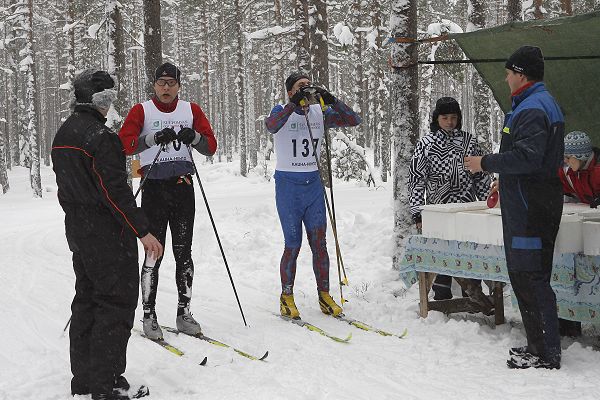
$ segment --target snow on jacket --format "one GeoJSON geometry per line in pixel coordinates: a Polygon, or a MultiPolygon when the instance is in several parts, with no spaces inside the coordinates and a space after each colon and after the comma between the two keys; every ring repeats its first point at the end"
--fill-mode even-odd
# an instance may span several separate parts
{"type": "Polygon", "coordinates": [[[567,164],[559,169],[559,176],[563,185],[563,190],[565,194],[575,194],[580,202],[588,204],[594,199],[600,195],[600,165],[597,161],[600,149],[595,148],[593,155],[583,167],[577,171],[573,171],[567,164]]]}
{"type": "MultiPolygon", "coordinates": [[[[73,209],[82,208],[88,210],[108,210],[125,229],[131,231],[138,237],[144,237],[148,232],[148,220],[136,203],[130,187],[127,183],[126,160],[121,143],[117,135],[105,125],[106,119],[94,108],[84,105],[78,105],[71,116],[61,125],[53,141],[51,155],[57,182],[59,202],[67,215],[73,209]]],[[[80,221],[83,225],[87,221],[80,221]]]]}
{"type": "MultiPolygon", "coordinates": [[[[127,155],[137,154],[149,148],[144,140],[139,140],[145,123],[149,123],[146,118],[142,103],[135,105],[129,112],[119,132],[119,136],[127,155]]],[[[192,128],[203,136],[205,140],[193,147],[203,155],[210,156],[216,152],[217,144],[212,128],[205,114],[198,104],[190,102],[193,120],[192,128]]],[[[194,173],[191,162],[183,161],[173,161],[173,162],[158,164],[153,167],[152,172],[152,177],[162,179],[170,178],[176,176],[194,173]]],[[[161,113],[171,113],[176,110],[178,102],[178,97],[171,103],[165,104],[153,97],[152,102],[161,113]]],[[[144,168],[140,173],[145,173],[144,168]]]]}
{"type": "Polygon", "coordinates": [[[489,174],[483,172],[472,174],[464,169],[464,157],[482,155],[481,149],[473,136],[467,132],[460,130],[456,130],[449,134],[440,129],[424,136],[417,144],[414,152],[409,170],[410,211],[416,223],[420,220],[421,207],[425,204],[462,203],[485,199],[489,192],[491,180],[489,174]]]}

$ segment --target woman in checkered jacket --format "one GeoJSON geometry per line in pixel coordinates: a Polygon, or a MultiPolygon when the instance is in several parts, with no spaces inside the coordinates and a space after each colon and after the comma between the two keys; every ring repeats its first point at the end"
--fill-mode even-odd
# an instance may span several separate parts
{"type": "MultiPolygon", "coordinates": [[[[467,132],[461,130],[462,124],[462,114],[458,103],[453,97],[443,97],[437,100],[430,127],[430,132],[420,139],[413,155],[409,171],[410,208],[413,220],[420,231],[421,225],[421,206],[425,204],[462,203],[485,199],[489,192],[491,181],[490,175],[484,172],[473,174],[463,168],[464,156],[483,154],[474,136],[467,132]]],[[[450,277],[438,275],[433,287],[436,294],[435,299],[444,299],[451,298],[450,285],[451,281],[450,277]]]]}

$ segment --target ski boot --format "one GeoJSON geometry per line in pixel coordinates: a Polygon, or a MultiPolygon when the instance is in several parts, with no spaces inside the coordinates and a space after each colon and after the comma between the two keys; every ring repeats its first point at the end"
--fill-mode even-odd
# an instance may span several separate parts
{"type": "Polygon", "coordinates": [[[178,315],[176,319],[176,326],[178,330],[183,333],[191,336],[195,336],[202,335],[201,327],[199,323],[194,319],[188,309],[183,310],[185,311],[178,311],[178,315]]]}
{"type": "Polygon", "coordinates": [[[282,316],[287,317],[293,319],[299,319],[300,317],[299,312],[295,304],[294,298],[293,294],[285,295],[287,294],[281,294],[280,299],[280,312],[282,316]]]}
{"type": "Polygon", "coordinates": [[[343,311],[341,307],[336,303],[330,295],[329,292],[319,291],[319,304],[322,312],[329,315],[336,316],[340,315],[343,311]]]}
{"type": "Polygon", "coordinates": [[[149,314],[144,314],[143,323],[143,330],[145,336],[152,340],[163,340],[163,334],[161,329],[157,321],[156,314],[153,312],[149,314]]]}

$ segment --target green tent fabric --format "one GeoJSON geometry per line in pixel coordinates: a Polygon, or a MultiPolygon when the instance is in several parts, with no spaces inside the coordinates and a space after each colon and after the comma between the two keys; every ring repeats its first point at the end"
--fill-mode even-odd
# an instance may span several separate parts
{"type": "MultiPolygon", "coordinates": [[[[516,22],[488,29],[484,29],[468,33],[450,35],[460,46],[470,60],[498,59],[506,60],[521,45],[533,45],[541,48],[545,58],[562,57],[600,56],[600,12],[586,14],[549,20],[535,20],[523,22],[516,22]]],[[[600,57],[591,59],[546,60],[544,80],[549,90],[561,106],[565,115],[566,131],[581,130],[589,134],[595,145],[600,146],[600,57]]],[[[490,87],[496,99],[505,113],[511,109],[510,91],[505,81],[504,62],[474,62],[474,66],[490,87]]]]}

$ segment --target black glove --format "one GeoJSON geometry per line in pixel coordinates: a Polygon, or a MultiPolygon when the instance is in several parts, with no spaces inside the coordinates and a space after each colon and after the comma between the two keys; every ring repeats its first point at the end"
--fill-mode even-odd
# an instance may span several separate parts
{"type": "Polygon", "coordinates": [[[306,96],[303,92],[302,90],[298,90],[289,100],[297,106],[298,106],[302,105],[300,104],[301,100],[305,98],[306,96]]]}
{"type": "Polygon", "coordinates": [[[196,138],[196,133],[194,129],[187,127],[183,127],[178,133],[177,137],[179,141],[187,145],[190,145],[196,138]]]}
{"type": "Polygon", "coordinates": [[[319,93],[325,104],[330,105],[334,104],[336,101],[336,99],[330,92],[325,89],[320,87],[316,87],[317,94],[318,93],[319,93]]]}
{"type": "Polygon", "coordinates": [[[155,133],[154,138],[155,143],[159,145],[166,144],[171,142],[177,140],[177,135],[175,131],[173,129],[169,128],[164,128],[164,129],[160,131],[155,133]]]}
{"type": "Polygon", "coordinates": [[[600,196],[593,198],[590,202],[590,208],[597,208],[600,204],[600,196]]]}

